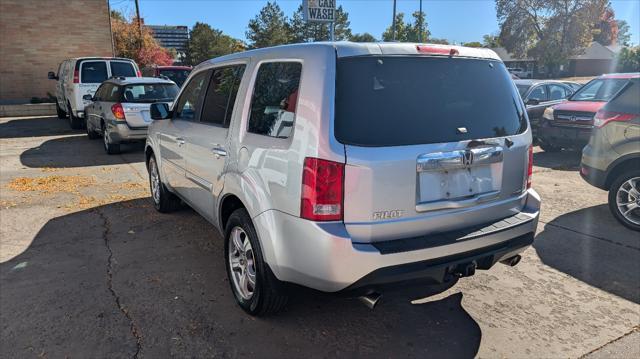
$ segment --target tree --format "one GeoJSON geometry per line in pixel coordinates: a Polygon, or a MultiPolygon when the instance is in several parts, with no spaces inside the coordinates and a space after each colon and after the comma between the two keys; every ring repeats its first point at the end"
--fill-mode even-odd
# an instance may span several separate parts
{"type": "Polygon", "coordinates": [[[448,45],[450,44],[448,40],[447,39],[439,38],[430,38],[429,37],[428,42],[434,44],[439,44],[448,45]]]}
{"type": "Polygon", "coordinates": [[[500,25],[500,41],[506,49],[517,57],[531,57],[549,67],[551,73],[555,72],[561,64],[565,64],[571,56],[581,53],[593,41],[592,28],[604,11],[608,0],[496,0],[497,19],[500,25]]]}
{"type": "MultiPolygon", "coordinates": [[[[428,40],[430,33],[427,29],[427,24],[425,20],[425,13],[423,12],[417,11],[412,14],[413,22],[404,23],[404,13],[400,13],[396,14],[396,19],[395,23],[396,27],[395,36],[395,41],[402,42],[418,42],[422,39],[423,42],[429,41],[428,40]],[[420,37],[420,33],[422,33],[422,37],[420,37]]],[[[393,41],[393,24],[385,30],[382,36],[384,41],[393,41]]]]}
{"type": "MultiPolygon", "coordinates": [[[[329,23],[315,22],[308,22],[304,21],[304,10],[301,4],[293,15],[289,23],[289,28],[291,32],[292,42],[295,43],[321,41],[326,41],[330,40],[330,34],[329,23]]],[[[337,41],[350,39],[352,34],[350,27],[350,23],[347,12],[343,10],[342,6],[338,6],[335,13],[335,20],[334,37],[337,41]]]]}
{"type": "Polygon", "coordinates": [[[477,41],[472,42],[462,43],[462,46],[470,47],[481,48],[483,47],[483,44],[477,41]]]}
{"type": "Polygon", "coordinates": [[[248,28],[246,32],[247,39],[249,39],[251,48],[257,48],[266,47],[290,43],[292,38],[291,31],[288,24],[288,20],[279,6],[274,2],[269,1],[253,19],[249,21],[248,28]]]}
{"type": "Polygon", "coordinates": [[[640,72],[640,46],[636,46],[638,47],[623,48],[617,56],[617,71],[622,72],[640,72]]]}
{"type": "Polygon", "coordinates": [[[206,60],[216,57],[244,50],[244,45],[240,41],[229,36],[205,23],[196,22],[190,33],[189,40],[187,44],[187,57],[186,62],[192,65],[196,65],[206,60]]]}
{"type": "Polygon", "coordinates": [[[617,20],[618,29],[617,44],[624,46],[630,46],[630,42],[631,38],[630,28],[628,24],[625,20],[617,20]]]}
{"type": "Polygon", "coordinates": [[[112,18],[111,17],[115,56],[133,59],[140,67],[152,65],[172,65],[174,53],[162,47],[152,35],[152,31],[148,28],[142,27],[142,39],[140,35],[137,19],[133,19],[129,22],[119,12],[111,12],[112,18]]]}
{"type": "Polygon", "coordinates": [[[483,36],[483,47],[490,48],[494,48],[501,47],[500,38],[499,40],[499,35],[495,34],[487,34],[483,36]]]}
{"type": "Polygon", "coordinates": [[[604,11],[600,18],[596,23],[592,31],[593,35],[593,40],[605,46],[616,44],[618,39],[618,23],[615,17],[615,13],[613,9],[609,6],[607,6],[604,11]]]}
{"type": "Polygon", "coordinates": [[[350,39],[350,41],[357,42],[374,42],[378,41],[374,36],[369,33],[365,32],[366,33],[357,34],[353,34],[350,39]]]}

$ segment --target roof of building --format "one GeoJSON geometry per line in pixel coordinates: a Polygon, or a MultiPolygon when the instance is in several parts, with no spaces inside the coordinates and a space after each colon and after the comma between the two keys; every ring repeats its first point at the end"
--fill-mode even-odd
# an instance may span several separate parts
{"type": "MultiPolygon", "coordinates": [[[[595,41],[591,43],[589,47],[585,48],[582,54],[576,55],[569,58],[573,60],[613,60],[618,52],[624,47],[617,45],[604,46],[595,41]]],[[[497,53],[501,60],[505,62],[516,61],[536,61],[531,58],[518,58],[507,52],[505,48],[501,47],[491,49],[497,53]]]]}

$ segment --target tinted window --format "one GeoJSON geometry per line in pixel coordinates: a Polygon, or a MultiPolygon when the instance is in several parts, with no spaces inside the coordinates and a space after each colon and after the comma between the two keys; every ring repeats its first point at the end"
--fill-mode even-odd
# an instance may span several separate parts
{"type": "Polygon", "coordinates": [[[231,116],[241,77],[244,71],[244,66],[235,66],[231,67],[227,67],[214,70],[212,77],[209,84],[203,107],[203,111],[200,120],[202,122],[216,124],[220,125],[224,127],[228,127],[230,122],[231,116]]]}
{"type": "Polygon", "coordinates": [[[619,94],[610,101],[603,109],[607,111],[635,114],[640,115],[640,79],[634,79],[629,81],[628,85],[624,87],[619,94]]]}
{"type": "Polygon", "coordinates": [[[595,79],[585,85],[571,97],[571,101],[608,101],[629,81],[626,79],[595,79]]]}
{"type": "Polygon", "coordinates": [[[169,83],[165,83],[161,84],[133,84],[124,86],[123,98],[125,102],[137,103],[164,102],[169,102],[174,100],[179,90],[176,84],[169,83]]]}
{"type": "Polygon", "coordinates": [[[554,100],[558,100],[566,98],[568,95],[566,88],[560,85],[554,84],[549,84],[548,87],[549,96],[549,100],[553,101],[554,100]]]}
{"type": "Polygon", "coordinates": [[[107,70],[105,61],[86,61],[81,64],[81,77],[80,79],[82,83],[101,83],[107,79],[107,70]]]}
{"type": "Polygon", "coordinates": [[[279,138],[287,138],[292,132],[295,116],[302,65],[296,62],[276,62],[262,64],[257,73],[251,105],[248,132],[279,138]]]}
{"type": "Polygon", "coordinates": [[[528,100],[537,100],[541,102],[546,101],[547,99],[545,88],[545,86],[537,86],[532,90],[527,99],[528,100]]]}
{"type": "Polygon", "coordinates": [[[529,85],[516,85],[517,88],[520,95],[520,96],[524,96],[530,87],[529,85]]]}
{"type": "Polygon", "coordinates": [[[105,90],[104,99],[101,101],[114,102],[120,102],[120,88],[119,86],[110,84],[108,88],[106,89],[105,90]]]}
{"type": "Polygon", "coordinates": [[[207,76],[210,75],[210,71],[203,71],[192,78],[182,93],[178,102],[175,113],[176,118],[180,118],[186,120],[196,120],[196,111],[199,98],[205,87],[207,76]]]}
{"type": "Polygon", "coordinates": [[[335,120],[335,135],[339,142],[364,146],[391,146],[448,142],[519,134],[526,129],[526,121],[519,96],[505,67],[501,62],[475,59],[440,57],[401,57],[367,56],[338,59],[337,66],[335,120]]]}
{"type": "Polygon", "coordinates": [[[168,69],[164,70],[159,70],[159,76],[165,77],[175,82],[178,86],[182,86],[186,80],[190,72],[190,70],[168,69]]]}
{"type": "Polygon", "coordinates": [[[129,77],[136,77],[136,72],[134,67],[132,63],[128,62],[118,62],[110,61],[111,71],[111,76],[116,77],[120,76],[129,77]]]}

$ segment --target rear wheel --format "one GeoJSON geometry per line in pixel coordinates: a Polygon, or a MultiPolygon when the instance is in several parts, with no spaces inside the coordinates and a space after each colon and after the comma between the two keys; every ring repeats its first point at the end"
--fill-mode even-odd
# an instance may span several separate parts
{"type": "Polygon", "coordinates": [[[179,208],[181,201],[177,196],[167,190],[166,186],[161,182],[160,174],[155,157],[152,155],[149,160],[148,167],[151,195],[154,206],[160,213],[167,213],[175,210],[179,208]]]}
{"type": "Polygon", "coordinates": [[[251,315],[258,316],[276,313],[284,308],[288,300],[283,283],[278,280],[273,274],[263,258],[255,229],[248,212],[242,207],[233,212],[229,218],[225,232],[225,263],[231,289],[237,302],[244,311],[251,315]]]}
{"type": "Polygon", "coordinates": [[[69,118],[70,127],[73,129],[81,129],[82,127],[82,119],[78,117],[74,116],[70,105],[68,103],[67,107],[67,111],[69,118]]]}
{"type": "Polygon", "coordinates": [[[91,139],[91,140],[100,138],[100,134],[94,130],[90,128],[88,121],[88,119],[85,123],[85,126],[88,138],[91,139]]]}
{"type": "Polygon", "coordinates": [[[67,117],[67,113],[59,107],[59,106],[56,102],[56,107],[57,117],[60,119],[65,119],[67,117]]]}
{"type": "Polygon", "coordinates": [[[109,134],[105,125],[103,125],[102,128],[103,143],[105,151],[109,154],[116,154],[120,153],[120,144],[114,143],[111,142],[109,134]]]}
{"type": "Polygon", "coordinates": [[[608,199],[609,207],[612,213],[620,223],[633,230],[640,231],[640,170],[635,170],[620,175],[614,180],[609,190],[609,195],[608,199]]]}

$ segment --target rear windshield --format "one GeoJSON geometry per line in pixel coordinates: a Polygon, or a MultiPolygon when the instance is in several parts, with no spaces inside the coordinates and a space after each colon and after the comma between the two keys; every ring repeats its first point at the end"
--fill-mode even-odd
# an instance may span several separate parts
{"type": "Polygon", "coordinates": [[[627,79],[595,79],[586,84],[571,97],[570,101],[598,101],[605,102],[610,100],[629,80],[627,79]]]}
{"type": "Polygon", "coordinates": [[[159,70],[159,76],[163,76],[175,82],[178,86],[182,86],[183,85],[190,72],[190,70],[168,69],[164,70],[159,70]]]}
{"type": "Polygon", "coordinates": [[[107,79],[107,70],[105,61],[86,61],[81,63],[81,77],[80,79],[82,83],[101,83],[107,79]]]}
{"type": "Polygon", "coordinates": [[[123,92],[124,102],[140,102],[144,103],[153,102],[160,102],[173,101],[175,98],[179,90],[178,86],[174,84],[168,84],[140,84],[126,85],[123,92]]]}
{"type": "Polygon", "coordinates": [[[415,57],[365,56],[339,59],[337,65],[335,121],[335,136],[341,143],[364,146],[392,146],[449,142],[514,135],[526,131],[526,120],[519,96],[503,63],[496,61],[462,58],[434,57],[415,57]]]}
{"type": "Polygon", "coordinates": [[[136,72],[134,67],[132,63],[128,62],[116,62],[112,61],[110,62],[112,77],[121,77],[119,76],[128,77],[136,77],[136,72]]]}

